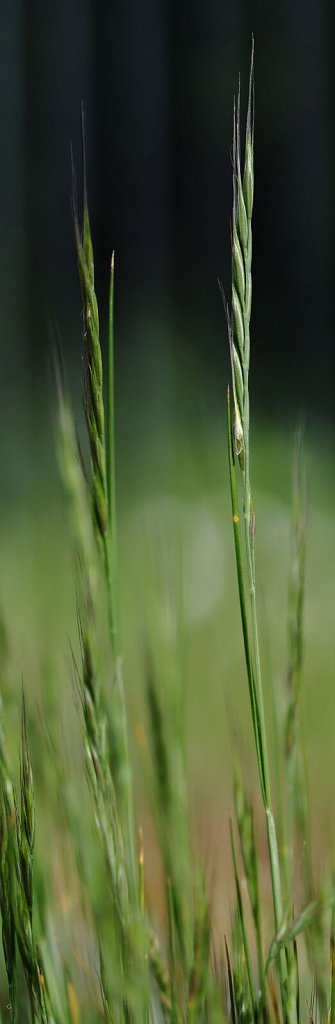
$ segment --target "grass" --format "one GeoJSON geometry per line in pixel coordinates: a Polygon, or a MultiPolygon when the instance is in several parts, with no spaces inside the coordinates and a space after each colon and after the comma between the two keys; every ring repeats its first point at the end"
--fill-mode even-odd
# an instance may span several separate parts
{"type": "MultiPolygon", "coordinates": [[[[72,613],[61,577],[57,598],[66,604],[71,640],[66,669],[62,652],[55,665],[44,651],[43,674],[46,683],[41,711],[43,750],[28,699],[23,696],[19,766],[13,764],[6,736],[11,707],[4,708],[0,744],[0,899],[3,951],[0,997],[1,1020],[65,1024],[169,1022],[255,1022],[335,1019],[333,872],[331,867],[317,888],[313,876],[312,844],[301,708],[303,678],[307,516],[306,475],[301,431],[296,442],[288,604],[288,648],[285,686],[279,690],[266,657],[266,622],[256,575],[256,515],[252,494],[249,398],[254,132],[252,59],[245,139],[242,147],[239,97],[234,114],[232,250],[232,299],[226,306],[232,381],[227,394],[228,469],[236,570],[253,746],[245,773],[238,757],[242,714],[232,692],[229,703],[232,739],[231,774],[234,784],[234,820],[223,822],[233,869],[225,868],[223,880],[232,917],[229,931],[215,917],[218,865],[202,854],[195,836],[187,754],[187,697],[190,689],[192,654],[188,647],[190,608],[195,622],[195,646],[199,641],[199,593],[185,601],[185,553],[179,552],[164,569],[164,602],[158,602],[160,559],[152,539],[152,572],[143,563],[134,588],[132,615],[138,619],[142,643],[131,663],[133,679],[145,678],[145,698],[137,693],[135,729],[126,699],[120,628],[120,589],[116,513],[114,413],[114,258],[111,263],[106,374],[103,363],[92,244],[85,181],[82,222],[74,199],[75,228],[83,315],[83,364],[86,443],[82,454],[63,370],[57,365],[58,418],[57,449],[70,522],[76,582],[72,613]],[[136,780],[139,773],[145,777],[150,818],[136,780]],[[66,700],[60,700],[60,680],[65,670],[70,677],[66,700]],[[154,820],[158,854],[154,860],[148,838],[154,820]],[[59,720],[63,718],[66,752],[59,742],[59,720]]],[[[1,633],[1,673],[6,695],[11,674],[5,624],[1,633]]],[[[206,642],[202,661],[206,672],[213,657],[206,642]]],[[[236,658],[242,675],[241,643],[236,634],[236,658]]],[[[60,643],[64,619],[59,628],[55,609],[53,625],[60,643]]],[[[193,590],[201,591],[204,563],[193,590]]],[[[270,555],[275,561],[274,535],[270,537],[270,555]]]]}

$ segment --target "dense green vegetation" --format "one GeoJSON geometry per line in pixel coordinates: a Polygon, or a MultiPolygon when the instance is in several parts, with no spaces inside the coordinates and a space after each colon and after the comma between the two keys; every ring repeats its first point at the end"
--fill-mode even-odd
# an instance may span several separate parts
{"type": "Polygon", "coordinates": [[[224,426],[196,427],[190,452],[182,430],[145,439],[141,460],[128,453],[130,482],[116,512],[114,410],[114,259],[111,266],[107,361],[104,375],[92,245],[85,182],[82,224],[73,198],[83,315],[83,380],[86,439],[80,445],[61,359],[57,359],[57,453],[66,506],[44,476],[29,531],[23,511],[4,518],[1,671],[3,702],[0,760],[0,904],[2,923],[1,1019],[16,1022],[163,1022],[268,1021],[333,1020],[335,1014],[333,892],[332,868],[315,856],[326,799],[328,764],[315,771],[321,734],[314,719],[323,676],[329,674],[332,638],[329,634],[330,571],[332,544],[331,490],[323,452],[315,449],[311,470],[311,499],[316,498],[316,529],[311,528],[310,555],[313,601],[305,603],[308,508],[305,457],[301,430],[295,443],[291,527],[287,508],[291,465],[287,441],[259,427],[254,443],[249,420],[249,386],[254,136],[252,66],[245,138],[241,146],[239,97],[234,114],[232,252],[232,301],[225,302],[232,376],[227,402],[228,456],[224,472],[224,426]],[[312,770],[307,771],[301,705],[303,675],[313,753],[312,770]],[[162,462],[174,456],[174,485],[166,495],[162,462]],[[20,749],[17,756],[19,700],[22,705],[20,749]],[[232,788],[235,807],[230,821],[228,804],[232,788]]]}

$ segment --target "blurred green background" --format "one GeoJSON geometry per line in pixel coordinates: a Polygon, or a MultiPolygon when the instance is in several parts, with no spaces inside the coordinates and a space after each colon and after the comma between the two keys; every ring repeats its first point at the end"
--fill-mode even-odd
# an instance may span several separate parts
{"type": "MultiPolygon", "coordinates": [[[[141,747],[143,651],[146,635],[161,638],[164,665],[173,646],[173,611],[182,597],[188,701],[190,778],[195,810],[206,833],[219,807],[225,823],[229,806],[231,733],[237,735],[251,781],[255,777],[233,558],[225,435],[225,389],[229,371],[225,321],[216,278],[221,277],[229,291],[230,253],[232,104],[241,71],[243,98],[246,92],[252,31],[256,42],[256,176],[252,366],[252,471],[257,519],[257,554],[265,680],[273,673],[279,701],[285,680],[287,579],[289,567],[291,469],[294,430],[302,412],[305,416],[310,496],[305,675],[303,701],[311,789],[324,820],[331,803],[335,644],[334,617],[334,215],[334,14],[325,0],[267,5],[246,0],[178,2],[147,0],[142,4],[69,0],[64,5],[14,0],[1,8],[4,35],[0,97],[2,119],[0,316],[1,332],[0,452],[2,487],[1,518],[1,599],[7,622],[11,664],[3,684],[9,730],[16,745],[22,673],[47,759],[46,723],[50,712],[65,748],[79,724],[73,709],[69,646],[75,634],[75,589],[70,539],[55,457],[55,402],[51,368],[54,327],[57,323],[82,434],[80,298],[72,227],[70,142],[81,184],[80,105],[85,104],[89,198],[96,255],[98,296],[106,309],[110,249],[116,249],[117,468],[124,663],[136,743],[141,747]]],[[[40,753],[36,766],[43,786],[43,759],[40,753]]]]}

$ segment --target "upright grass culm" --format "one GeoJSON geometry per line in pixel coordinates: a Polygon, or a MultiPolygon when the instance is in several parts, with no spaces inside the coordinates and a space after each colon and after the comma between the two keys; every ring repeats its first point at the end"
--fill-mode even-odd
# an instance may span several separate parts
{"type": "MultiPolygon", "coordinates": [[[[232,283],[231,311],[227,309],[227,316],[232,378],[232,407],[228,388],[228,441],[231,496],[239,593],[250,701],[261,791],[265,811],[270,861],[275,927],[279,930],[283,915],[282,892],[276,831],[271,792],[258,630],[256,598],[255,551],[255,514],[252,502],[250,475],[249,371],[250,357],[250,326],[252,291],[251,265],[252,261],[252,218],[254,191],[254,54],[252,50],[243,175],[241,165],[240,115],[240,94],[234,114],[233,155],[232,283]],[[240,520],[240,494],[244,521],[244,548],[242,540],[240,520]],[[246,567],[246,581],[244,570],[244,559],[246,567]]],[[[284,1006],[286,993],[286,971],[285,956],[280,956],[281,993],[284,1006]]]]}
{"type": "Polygon", "coordinates": [[[106,585],[111,647],[114,660],[114,677],[117,699],[114,703],[113,723],[116,777],[116,785],[119,790],[120,812],[124,819],[128,833],[128,848],[131,860],[129,867],[132,875],[132,885],[135,885],[135,854],[133,832],[134,827],[133,816],[132,791],[122,668],[120,653],[118,618],[115,483],[114,420],[113,336],[114,284],[114,257],[111,263],[109,320],[109,357],[107,423],[104,409],[102,352],[101,353],[99,316],[94,279],[94,261],[86,192],[86,180],[84,180],[83,226],[80,232],[76,201],[74,202],[77,251],[83,303],[84,375],[84,403],[91,457],[91,496],[94,525],[98,543],[102,553],[106,585]]]}
{"type": "Polygon", "coordinates": [[[312,899],[313,887],[307,845],[307,829],[306,782],[303,778],[303,760],[301,746],[301,726],[299,717],[304,645],[303,626],[306,567],[306,546],[308,513],[307,498],[306,466],[303,454],[303,437],[301,430],[296,434],[293,473],[293,498],[291,552],[288,594],[288,658],[287,681],[287,703],[285,727],[285,744],[287,791],[287,832],[286,845],[289,871],[292,883],[294,851],[294,832],[298,836],[303,858],[306,894],[308,899],[312,899]]]}
{"type": "MultiPolygon", "coordinates": [[[[234,794],[235,811],[239,835],[243,863],[254,924],[257,949],[259,984],[262,987],[264,975],[264,962],[259,882],[259,875],[253,813],[251,804],[248,798],[238,769],[235,769],[234,794]]],[[[236,871],[235,864],[236,858],[233,856],[235,875],[236,871]]]]}
{"type": "MultiPolygon", "coordinates": [[[[115,735],[115,700],[106,701],[99,676],[100,670],[99,640],[102,635],[98,627],[103,609],[103,582],[104,570],[99,564],[100,541],[95,530],[95,513],[90,517],[87,499],[87,485],[80,462],[73,421],[66,396],[60,389],[59,400],[59,443],[61,467],[70,502],[78,560],[78,622],[81,656],[81,668],[75,666],[83,710],[85,758],[88,778],[94,802],[96,820],[102,844],[110,887],[110,907],[113,923],[113,945],[119,952],[120,977],[115,976],[116,961],[112,971],[114,977],[115,999],[123,1009],[125,1020],[133,1022],[145,1018],[147,993],[147,968],[144,955],[139,895],[131,861],[133,844],[129,839],[130,818],[122,818],[123,793],[119,785],[120,752],[111,748],[115,735]],[[136,989],[139,1016],[136,1018],[136,989]]],[[[103,979],[101,976],[102,1000],[107,1002],[103,979]]],[[[119,703],[116,708],[116,716],[120,714],[119,703]]],[[[117,716],[117,731],[120,727],[120,722],[117,716]]]]}
{"type": "MultiPolygon", "coordinates": [[[[304,899],[308,903],[316,899],[311,858],[308,784],[301,718],[301,692],[304,656],[304,610],[305,598],[308,513],[307,471],[303,445],[303,431],[301,427],[296,431],[294,450],[290,567],[288,591],[288,661],[286,683],[286,711],[284,727],[284,736],[286,779],[286,822],[285,857],[288,891],[294,886],[294,847],[297,842],[304,899]]],[[[323,980],[322,949],[322,919],[320,914],[306,935],[306,941],[311,967],[315,974],[316,993],[319,1005],[325,1013],[327,1004],[326,986],[323,980]]]]}

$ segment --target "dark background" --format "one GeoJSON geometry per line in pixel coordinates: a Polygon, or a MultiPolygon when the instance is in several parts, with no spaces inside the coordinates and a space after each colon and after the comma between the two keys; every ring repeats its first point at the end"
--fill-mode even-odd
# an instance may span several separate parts
{"type": "Polygon", "coordinates": [[[169,402],[169,393],[177,388],[187,404],[194,382],[194,409],[201,406],[201,392],[220,402],[228,372],[225,322],[216,279],[221,276],[229,289],[232,104],[241,71],[243,96],[247,87],[252,32],[256,48],[256,192],[254,227],[253,384],[260,416],[298,417],[302,408],[308,416],[334,417],[334,187],[335,183],[334,44],[332,5],[323,0],[281,0],[280,4],[241,0],[68,0],[56,3],[45,0],[2,0],[0,220],[1,228],[1,375],[2,429],[10,430],[23,408],[34,411],[45,388],[52,322],[57,318],[68,364],[76,365],[80,349],[80,304],[72,226],[70,141],[80,179],[80,104],[85,103],[89,197],[96,256],[98,293],[102,303],[106,300],[110,251],[115,247],[117,263],[117,360],[121,384],[142,372],[145,401],[169,402]]]}

